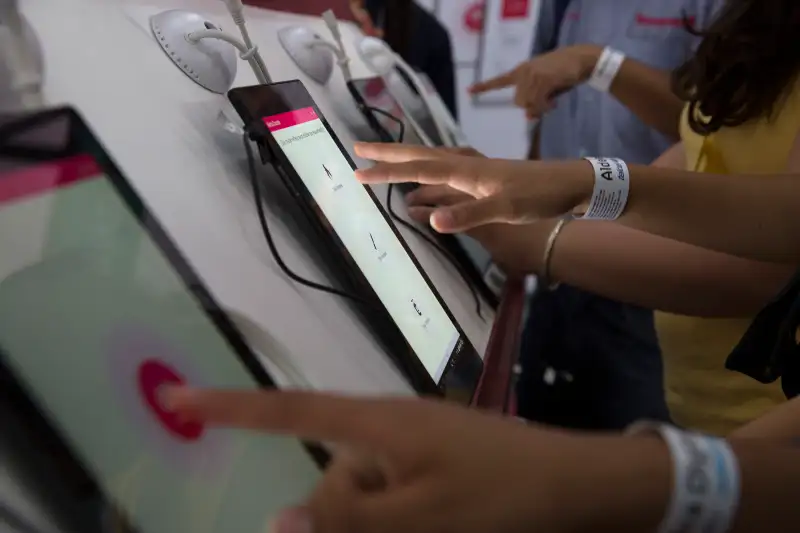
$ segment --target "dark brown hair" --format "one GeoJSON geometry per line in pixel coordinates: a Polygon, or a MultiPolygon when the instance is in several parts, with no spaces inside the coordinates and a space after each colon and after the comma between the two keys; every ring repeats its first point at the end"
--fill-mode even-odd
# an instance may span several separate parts
{"type": "Polygon", "coordinates": [[[726,127],[735,127],[755,119],[770,118],[791,89],[800,69],[800,0],[727,0],[717,17],[708,28],[699,31],[687,22],[687,30],[703,38],[694,57],[676,70],[673,79],[673,87],[676,95],[689,102],[688,122],[692,130],[701,135],[708,135],[726,127]]]}

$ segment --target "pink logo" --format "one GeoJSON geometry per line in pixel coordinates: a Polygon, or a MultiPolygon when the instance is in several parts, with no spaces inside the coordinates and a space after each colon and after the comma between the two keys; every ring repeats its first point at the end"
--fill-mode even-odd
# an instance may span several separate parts
{"type": "Polygon", "coordinates": [[[502,8],[502,19],[523,19],[527,17],[529,13],[530,4],[530,0],[504,0],[502,8]]]}
{"type": "Polygon", "coordinates": [[[464,26],[467,31],[473,33],[478,33],[483,29],[484,19],[484,12],[485,6],[483,0],[482,0],[472,4],[472,5],[468,7],[464,14],[464,26]]]}
{"type": "Polygon", "coordinates": [[[159,392],[164,385],[181,385],[185,383],[185,379],[169,366],[155,359],[147,359],[141,363],[138,369],[138,383],[139,391],[146,405],[162,426],[174,436],[181,440],[189,442],[197,441],[202,437],[204,430],[203,426],[196,422],[184,420],[174,413],[169,411],[162,405],[159,392]]]}

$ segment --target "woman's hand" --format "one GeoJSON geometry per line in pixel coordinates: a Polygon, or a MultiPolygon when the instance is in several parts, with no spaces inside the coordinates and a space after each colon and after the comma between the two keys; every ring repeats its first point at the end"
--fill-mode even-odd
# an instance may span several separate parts
{"type": "Polygon", "coordinates": [[[515,87],[515,105],[524,109],[528,119],[538,118],[554,106],[554,99],[559,95],[586,81],[592,73],[602,51],[600,47],[589,45],[574,45],[543,54],[522,63],[510,72],[489,80],[475,84],[470,89],[471,94],[478,94],[510,87],[515,87]]]}
{"type": "Polygon", "coordinates": [[[364,183],[385,183],[414,182],[426,185],[444,185],[468,196],[470,200],[434,209],[430,218],[431,227],[442,233],[461,232],[484,224],[497,223],[525,224],[545,218],[554,218],[570,211],[591,198],[594,182],[593,171],[589,162],[544,162],[504,160],[456,155],[440,150],[408,145],[359,143],[354,147],[360,157],[378,162],[374,167],[357,171],[357,178],[364,183]]]}
{"type": "Polygon", "coordinates": [[[611,526],[624,531],[654,531],[669,497],[670,463],[666,448],[658,439],[585,436],[546,430],[511,419],[437,402],[417,399],[354,399],[316,393],[264,391],[203,391],[177,388],[165,391],[166,406],[183,417],[212,425],[291,435],[310,440],[336,443],[337,454],[319,486],[305,503],[282,514],[274,525],[274,533],[507,533],[599,531],[611,526]]]}
{"type": "MultiPolygon", "coordinates": [[[[488,224],[474,227],[464,233],[476,240],[490,253],[492,260],[502,268],[507,275],[517,277],[540,272],[544,257],[544,248],[548,237],[556,223],[556,219],[549,219],[533,223],[522,225],[500,224],[488,224]]],[[[445,185],[439,186],[423,185],[406,195],[407,212],[410,218],[422,224],[428,224],[434,209],[446,207],[469,201],[473,198],[445,185]]]]}

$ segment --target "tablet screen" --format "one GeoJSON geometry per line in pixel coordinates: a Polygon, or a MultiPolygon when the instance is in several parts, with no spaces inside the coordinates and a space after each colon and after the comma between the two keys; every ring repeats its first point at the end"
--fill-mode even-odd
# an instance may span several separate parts
{"type": "Polygon", "coordinates": [[[119,189],[121,177],[100,166],[94,151],[36,163],[0,156],[0,304],[0,369],[11,373],[110,503],[124,514],[132,528],[143,533],[266,531],[277,509],[303,501],[320,477],[319,469],[304,446],[296,440],[202,426],[178,418],[162,406],[157,392],[163,384],[180,383],[204,387],[250,389],[260,386],[231,337],[212,316],[220,310],[210,301],[201,303],[163,243],[154,241],[153,220],[142,205],[132,201],[132,191],[119,189]]]}
{"type": "Polygon", "coordinates": [[[389,313],[433,380],[438,383],[453,355],[463,350],[463,342],[460,332],[424,278],[367,190],[355,177],[351,165],[333,139],[313,107],[307,107],[262,118],[264,122],[316,203],[389,313]]]}

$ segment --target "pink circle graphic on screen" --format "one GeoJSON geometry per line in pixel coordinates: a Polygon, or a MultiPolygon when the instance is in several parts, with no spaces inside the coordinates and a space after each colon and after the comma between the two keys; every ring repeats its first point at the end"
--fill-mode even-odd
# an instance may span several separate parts
{"type": "MultiPolygon", "coordinates": [[[[122,412],[133,428],[135,436],[143,441],[143,452],[157,456],[169,467],[183,468],[194,475],[199,474],[216,475],[230,463],[226,459],[232,450],[233,444],[224,432],[181,419],[161,405],[159,392],[162,386],[172,384],[185,384],[197,387],[209,387],[215,384],[207,379],[192,364],[193,358],[165,336],[146,326],[121,326],[113,330],[108,338],[106,347],[109,358],[111,384],[122,412]]],[[[191,338],[192,333],[184,331],[180,338],[191,338]]],[[[199,357],[203,354],[190,354],[199,357]]]]}
{"type": "Polygon", "coordinates": [[[187,382],[174,370],[169,366],[155,359],[147,359],[139,366],[138,375],[139,388],[144,401],[166,430],[182,440],[189,441],[197,441],[203,435],[203,427],[200,423],[181,419],[178,415],[165,408],[160,400],[160,392],[164,386],[173,385],[183,385],[187,382]]]}

